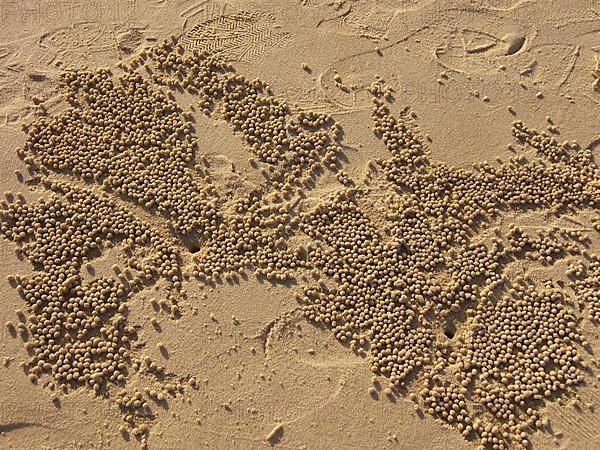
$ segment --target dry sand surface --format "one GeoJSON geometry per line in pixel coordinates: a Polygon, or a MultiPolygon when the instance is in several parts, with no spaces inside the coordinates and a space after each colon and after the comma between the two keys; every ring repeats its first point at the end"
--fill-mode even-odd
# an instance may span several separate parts
{"type": "Polygon", "coordinates": [[[0,0],[0,319],[0,448],[138,448],[163,449],[228,448],[387,449],[600,449],[600,213],[600,5],[597,0],[281,0],[266,1],[128,0],[0,0]]]}

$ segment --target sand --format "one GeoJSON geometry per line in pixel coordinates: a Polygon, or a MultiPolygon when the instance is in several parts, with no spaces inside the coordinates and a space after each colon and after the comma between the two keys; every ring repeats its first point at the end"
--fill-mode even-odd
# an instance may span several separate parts
{"type": "Polygon", "coordinates": [[[5,448],[527,448],[593,449],[600,445],[599,384],[600,263],[598,259],[600,176],[594,158],[598,158],[600,98],[600,10],[594,1],[348,1],[278,0],[270,2],[178,1],[110,1],[74,3],[44,0],[0,3],[0,191],[4,193],[0,207],[0,325],[0,447],[5,448]]]}

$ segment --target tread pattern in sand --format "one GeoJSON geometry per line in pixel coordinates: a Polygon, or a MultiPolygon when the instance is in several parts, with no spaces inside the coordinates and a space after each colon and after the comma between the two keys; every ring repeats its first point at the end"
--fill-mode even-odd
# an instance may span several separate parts
{"type": "Polygon", "coordinates": [[[269,14],[262,14],[243,11],[221,16],[199,23],[186,33],[182,40],[183,44],[186,48],[201,51],[219,51],[225,59],[247,62],[261,55],[271,48],[282,47],[290,40],[290,35],[279,28],[273,17],[269,14]]]}

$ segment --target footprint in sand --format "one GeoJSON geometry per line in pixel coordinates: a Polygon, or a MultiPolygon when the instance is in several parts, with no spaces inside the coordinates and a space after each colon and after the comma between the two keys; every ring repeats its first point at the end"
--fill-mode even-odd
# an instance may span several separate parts
{"type": "Polygon", "coordinates": [[[330,31],[337,34],[352,35],[369,39],[377,42],[388,39],[391,30],[400,26],[400,21],[405,14],[413,14],[432,4],[434,0],[420,0],[384,1],[374,2],[366,0],[356,0],[349,2],[341,2],[337,3],[325,2],[315,5],[306,4],[316,9],[319,17],[316,27],[330,31]]]}

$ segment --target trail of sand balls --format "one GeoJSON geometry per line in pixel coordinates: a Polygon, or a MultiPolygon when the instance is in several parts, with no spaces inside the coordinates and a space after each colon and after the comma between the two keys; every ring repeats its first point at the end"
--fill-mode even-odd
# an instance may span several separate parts
{"type": "MultiPolygon", "coordinates": [[[[550,283],[540,286],[505,278],[504,269],[519,258],[549,266],[559,259],[579,256],[586,237],[578,232],[530,233],[516,226],[486,241],[480,236],[505,213],[542,209],[555,213],[597,207],[600,200],[599,172],[590,152],[572,143],[561,143],[516,121],[512,132],[519,142],[537,151],[532,162],[520,156],[498,165],[480,164],[472,171],[433,161],[409,113],[395,117],[389,109],[389,91],[381,80],[372,85],[374,134],[381,138],[392,156],[375,162],[368,177],[357,184],[340,170],[341,129],[329,115],[294,111],[284,101],[275,98],[263,81],[245,79],[213,54],[185,52],[172,38],[120,66],[126,73],[116,78],[106,70],[65,74],[67,95],[72,107],[65,112],[32,124],[21,156],[39,179],[46,180],[48,170],[78,177],[169,219],[176,237],[198,236],[200,249],[194,256],[193,276],[210,285],[249,270],[274,282],[288,282],[307,272],[328,282],[307,283],[298,296],[307,319],[330,328],[337,338],[359,354],[369,358],[373,372],[390,378],[389,392],[405,392],[428,413],[452,425],[467,438],[491,449],[526,448],[531,430],[544,427],[540,408],[558,395],[567,395],[584,381],[580,353],[585,344],[564,293],[550,283]],[[228,123],[258,159],[266,182],[224,211],[207,178],[198,186],[192,175],[196,146],[190,115],[180,110],[172,94],[167,94],[158,86],[195,95],[201,112],[228,123]],[[308,211],[301,199],[327,169],[338,173],[339,191],[308,211]],[[311,238],[310,245],[293,244],[295,235],[311,238]],[[384,194],[383,205],[370,200],[376,190],[384,194]]],[[[29,305],[32,359],[29,367],[32,380],[47,371],[60,383],[87,385],[100,392],[106,383],[126,382],[128,369],[160,371],[154,362],[135,359],[128,349],[129,333],[125,305],[133,285],[140,289],[160,275],[172,283],[175,293],[181,282],[178,254],[147,226],[103,197],[46,181],[58,193],[51,206],[10,204],[3,209],[1,234],[19,243],[40,274],[31,280],[13,279],[29,305]],[[136,245],[157,247],[143,262],[130,262],[140,273],[125,283],[110,278],[83,284],[79,272],[88,254],[116,236],[136,245]]],[[[596,320],[600,315],[598,284],[600,262],[595,255],[570,266],[571,286],[596,320]]],[[[122,394],[119,403],[133,427],[137,418],[154,418],[146,398],[164,401],[164,393],[150,390],[122,394]]],[[[146,426],[134,428],[137,436],[146,436],[146,426]]]]}
{"type": "MultiPolygon", "coordinates": [[[[75,189],[69,184],[46,179],[43,183],[52,193],[49,198],[28,205],[23,202],[2,202],[0,234],[20,245],[19,253],[33,264],[35,271],[33,276],[10,276],[9,280],[27,304],[27,314],[22,314],[19,330],[31,359],[24,367],[31,381],[35,383],[46,373],[54,380],[43,384],[56,392],[87,387],[100,394],[107,394],[110,386],[123,386],[132,372],[141,370],[140,366],[159,380],[166,374],[163,368],[150,361],[141,362],[132,345],[137,339],[137,332],[127,319],[128,303],[133,295],[161,279],[174,288],[179,282],[180,257],[173,245],[109,198],[85,189],[75,189]],[[84,279],[84,270],[91,270],[91,263],[109,248],[117,245],[126,257],[126,267],[115,268],[115,276],[95,276],[90,280],[84,279]]],[[[131,424],[134,433],[144,442],[147,429],[133,427],[141,419],[150,419],[155,416],[147,402],[128,402],[129,394],[121,394],[117,401],[124,413],[124,420],[131,424]]],[[[164,395],[174,395],[175,388],[166,386],[154,400],[164,401],[164,395]]],[[[141,401],[141,392],[134,391],[130,394],[141,401]]],[[[11,322],[7,327],[15,329],[11,322]]]]}
{"type": "Polygon", "coordinates": [[[73,386],[89,386],[97,391],[108,382],[123,382],[128,373],[130,353],[127,347],[132,338],[132,328],[126,324],[127,295],[154,281],[157,275],[171,278],[169,274],[178,267],[177,255],[173,249],[150,229],[131,215],[117,207],[110,199],[85,191],[76,191],[64,184],[51,182],[47,185],[58,194],[34,204],[10,203],[2,212],[2,234],[7,238],[21,244],[21,252],[36,268],[35,276],[27,277],[17,276],[10,279],[28,306],[27,324],[30,335],[26,347],[32,356],[27,369],[33,382],[43,373],[50,373],[57,382],[73,386]],[[84,282],[81,275],[82,266],[101,254],[107,241],[123,244],[123,251],[132,255],[132,269],[136,273],[130,278],[102,277],[84,282]],[[133,258],[133,250],[153,245],[152,252],[142,259],[133,258]]]}
{"type": "Polygon", "coordinates": [[[303,111],[293,114],[287,103],[274,97],[269,86],[259,79],[247,80],[244,76],[235,74],[231,66],[222,62],[217,55],[211,55],[205,52],[186,54],[174,38],[144,53],[131,63],[129,70],[141,64],[151,73],[153,81],[173,88],[182,89],[199,97],[197,104],[206,115],[214,115],[227,121],[235,131],[239,132],[259,160],[269,165],[269,181],[282,196],[291,195],[296,187],[309,187],[315,177],[324,169],[335,169],[339,167],[338,156],[342,149],[336,142],[341,138],[341,128],[329,115],[303,111]]]}
{"type": "Polygon", "coordinates": [[[199,187],[192,178],[192,166],[197,141],[191,134],[191,125],[181,117],[179,106],[138,74],[132,73],[121,76],[115,81],[108,70],[101,69],[94,72],[66,72],[63,76],[70,108],[48,120],[43,118],[28,128],[29,138],[22,152],[27,163],[34,163],[56,172],[69,174],[85,181],[99,183],[107,190],[166,217],[177,232],[184,234],[194,231],[202,231],[214,223],[215,207],[205,186],[199,187]]]}
{"type": "MultiPolygon", "coordinates": [[[[294,267],[283,239],[295,224],[287,213],[291,204],[270,205],[263,197],[267,194],[278,202],[292,195],[290,184],[283,185],[287,174],[295,185],[310,184],[326,158],[332,165],[338,147],[334,145],[338,128],[331,130],[332,120],[327,116],[301,113],[293,118],[287,105],[281,105],[270,95],[256,95],[265,87],[260,81],[248,82],[210,56],[210,67],[215,77],[227,76],[226,81],[235,93],[216,92],[214,98],[223,100],[223,109],[238,110],[241,102],[261,104],[261,116],[284,115],[284,139],[277,143],[259,144],[273,149],[273,155],[255,152],[266,163],[286,161],[284,170],[267,174],[272,192],[256,192],[239,201],[234,209],[253,212],[261,217],[251,220],[215,214],[216,198],[208,180],[198,187],[192,173],[196,147],[191,124],[170,96],[157,89],[131,68],[119,77],[104,69],[93,72],[66,72],[63,78],[69,109],[48,119],[42,118],[24,129],[28,132],[27,142],[19,152],[33,178],[32,182],[39,183],[67,198],[84,199],[87,207],[79,217],[84,236],[74,235],[70,222],[74,207],[54,195],[51,210],[67,221],[68,232],[63,236],[76,250],[56,260],[51,252],[64,252],[60,240],[47,237],[61,236],[63,225],[54,218],[50,219],[61,231],[43,236],[35,234],[36,240],[29,242],[30,225],[45,221],[44,202],[35,206],[7,204],[2,229],[4,236],[18,242],[42,278],[66,264],[70,275],[68,282],[78,289],[60,295],[52,291],[42,294],[52,312],[30,305],[29,329],[35,338],[25,346],[35,353],[26,369],[33,380],[50,371],[58,384],[66,387],[88,386],[100,393],[112,395],[109,384],[124,385],[130,372],[148,372],[162,380],[165,369],[130,348],[137,338],[131,326],[127,325],[127,302],[133,293],[165,276],[175,293],[181,285],[180,261],[177,252],[163,243],[159,235],[145,236],[150,229],[107,199],[72,185],[53,182],[50,172],[76,177],[168,219],[174,234],[185,240],[203,239],[206,249],[215,256],[193,273],[209,282],[226,271],[235,272],[250,264],[269,279],[283,280],[290,277],[281,265],[294,267]],[[84,262],[102,254],[103,242],[122,238],[122,232],[106,224],[131,226],[124,253],[144,245],[149,246],[149,261],[142,263],[132,257],[125,273],[137,268],[143,275],[127,279],[99,279],[89,283],[82,283],[81,267],[84,262]],[[87,300],[87,292],[96,284],[103,288],[100,292],[110,296],[107,302],[91,293],[94,300],[87,300]],[[93,318],[71,305],[79,300],[93,308],[93,318]],[[65,331],[82,327],[86,331],[78,333],[75,348],[65,331]],[[77,248],[77,243],[88,238],[86,231],[94,236],[92,253],[86,245],[77,248]],[[45,323],[50,312],[52,329],[43,328],[41,335],[37,322],[45,323]],[[246,247],[229,245],[233,239],[245,238],[246,247]],[[96,362],[90,355],[106,355],[107,361],[96,362]],[[99,224],[95,222],[94,209],[103,216],[99,224]],[[289,154],[289,145],[298,150],[295,156],[289,154]],[[116,301],[109,289],[119,293],[116,301]],[[274,255],[281,260],[273,264],[274,255]],[[118,218],[127,214],[124,222],[118,218]]],[[[183,387],[167,383],[162,388],[145,392],[129,389],[113,392],[134,435],[145,445],[148,428],[144,423],[156,417],[149,405],[152,400],[163,406],[167,395],[176,395],[183,387]]],[[[258,145],[265,133],[256,133],[254,114],[249,114],[244,125],[238,128],[239,121],[233,114],[227,117],[235,128],[246,131],[246,139],[258,145]]],[[[27,280],[16,277],[15,282],[26,300],[39,294],[27,280]]],[[[175,50],[165,42],[164,48],[175,50]]]]}

